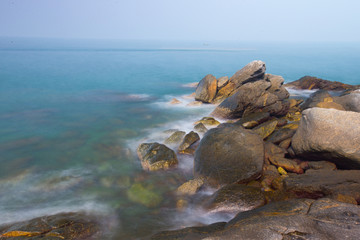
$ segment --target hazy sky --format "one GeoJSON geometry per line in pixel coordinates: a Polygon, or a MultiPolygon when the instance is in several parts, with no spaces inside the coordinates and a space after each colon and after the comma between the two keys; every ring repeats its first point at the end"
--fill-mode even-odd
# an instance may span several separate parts
{"type": "Polygon", "coordinates": [[[184,40],[200,40],[204,41],[217,40],[238,40],[247,41],[251,40],[268,41],[290,40],[299,41],[360,41],[360,0],[355,0],[0,0],[0,36],[75,38],[143,39],[184,40]]]}

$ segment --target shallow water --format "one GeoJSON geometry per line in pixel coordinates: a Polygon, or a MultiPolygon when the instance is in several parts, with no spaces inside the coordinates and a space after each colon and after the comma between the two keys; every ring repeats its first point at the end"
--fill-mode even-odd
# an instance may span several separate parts
{"type": "Polygon", "coordinates": [[[134,151],[140,142],[163,141],[168,135],[163,132],[170,129],[192,130],[193,122],[210,113],[214,106],[188,107],[189,100],[185,96],[195,91],[184,84],[198,81],[210,72],[217,77],[226,75],[230,76],[250,61],[260,59],[267,63],[267,72],[282,75],[288,82],[307,75],[353,84],[360,84],[360,44],[354,43],[319,44],[313,43],[302,44],[248,43],[212,43],[205,47],[201,43],[94,41],[82,40],[74,41],[39,39],[18,39],[2,38],[0,42],[0,127],[0,224],[68,211],[87,211],[91,213],[107,216],[108,238],[121,239],[136,239],[148,236],[160,230],[229,220],[231,215],[208,215],[197,206],[190,206],[182,212],[176,210],[176,197],[172,192],[183,182],[192,177],[192,157],[181,157],[179,170],[165,173],[144,173],[134,151]],[[151,193],[153,203],[143,202],[132,195],[140,189],[151,193]],[[167,104],[175,96],[183,103],[178,105],[167,104]]]}

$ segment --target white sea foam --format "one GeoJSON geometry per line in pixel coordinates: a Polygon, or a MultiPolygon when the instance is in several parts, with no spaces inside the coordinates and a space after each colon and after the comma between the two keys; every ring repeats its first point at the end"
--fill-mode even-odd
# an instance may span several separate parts
{"type": "Polygon", "coordinates": [[[290,88],[286,88],[290,94],[291,97],[298,97],[307,98],[313,93],[317,91],[319,89],[311,90],[306,90],[290,88]]]}

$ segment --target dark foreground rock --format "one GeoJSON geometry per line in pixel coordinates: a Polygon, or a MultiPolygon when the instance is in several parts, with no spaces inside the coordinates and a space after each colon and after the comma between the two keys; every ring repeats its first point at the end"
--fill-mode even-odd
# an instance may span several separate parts
{"type": "Polygon", "coordinates": [[[360,86],[355,86],[346,84],[339,82],[326,80],[310,76],[305,76],[295,81],[285,84],[285,87],[288,87],[298,89],[309,89],[307,90],[316,89],[320,89],[334,91],[341,91],[351,89],[355,89],[359,87],[360,86]]]}
{"type": "Polygon", "coordinates": [[[227,223],[217,223],[203,227],[196,227],[173,231],[162,232],[153,236],[152,239],[162,240],[163,239],[186,239],[190,240],[197,239],[204,239],[219,240],[226,239],[233,240],[252,239],[260,240],[307,239],[358,239],[360,232],[360,207],[356,205],[340,202],[329,199],[321,199],[317,200],[305,199],[297,199],[288,201],[274,202],[256,209],[240,213],[227,223]]]}
{"type": "Polygon", "coordinates": [[[165,170],[174,167],[178,164],[178,160],[176,156],[175,152],[166,146],[155,142],[156,143],[146,143],[140,144],[137,150],[137,154],[141,162],[142,167],[146,170],[152,171],[161,170],[161,169],[165,170]]]}
{"type": "Polygon", "coordinates": [[[206,200],[204,204],[204,208],[211,212],[240,212],[251,210],[261,206],[265,204],[265,196],[261,188],[248,186],[241,184],[231,184],[222,188],[217,191],[206,200]]]}
{"type": "Polygon", "coordinates": [[[238,125],[232,124],[223,124],[218,127],[211,129],[205,134],[198,147],[195,154],[194,165],[194,170],[195,176],[206,178],[208,184],[212,186],[218,186],[238,182],[247,182],[255,179],[261,175],[262,169],[264,162],[264,144],[262,138],[257,134],[238,125]]]}
{"type": "Polygon", "coordinates": [[[333,109],[312,108],[304,111],[300,123],[299,127],[292,139],[292,148],[297,156],[305,159],[314,160],[327,160],[336,164],[339,168],[346,169],[360,169],[360,113],[345,111],[341,111],[333,109]]]}
{"type": "Polygon", "coordinates": [[[360,170],[318,170],[316,171],[308,171],[304,174],[296,175],[294,174],[284,179],[284,189],[294,197],[299,198],[311,198],[315,199],[324,197],[328,197],[337,198],[338,194],[351,197],[360,203],[360,170]]]}
{"type": "Polygon", "coordinates": [[[101,232],[100,225],[95,217],[86,215],[82,213],[63,213],[61,214],[41,217],[26,221],[0,226],[0,239],[62,239],[77,240],[100,239],[101,232]]]}

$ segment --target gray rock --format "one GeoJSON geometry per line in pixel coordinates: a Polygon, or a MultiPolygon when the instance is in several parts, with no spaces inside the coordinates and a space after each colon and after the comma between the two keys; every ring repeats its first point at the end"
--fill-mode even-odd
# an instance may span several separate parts
{"type": "Polygon", "coordinates": [[[168,239],[179,239],[196,240],[200,239],[213,240],[247,240],[252,239],[256,240],[313,239],[344,239],[353,240],[357,239],[360,234],[360,207],[353,204],[344,203],[325,198],[320,200],[302,199],[296,199],[287,201],[273,202],[261,207],[245,212],[241,212],[225,225],[222,222],[202,227],[187,228],[180,230],[163,232],[156,235],[151,239],[163,240],[168,239]]]}
{"type": "Polygon", "coordinates": [[[218,89],[222,88],[223,87],[228,83],[229,79],[229,77],[227,76],[223,76],[225,77],[221,77],[217,79],[217,85],[218,89]]]}
{"type": "Polygon", "coordinates": [[[238,120],[235,124],[238,124],[244,127],[245,128],[252,128],[266,121],[270,118],[270,114],[267,112],[255,112],[257,113],[252,113],[238,120]]]}
{"type": "Polygon", "coordinates": [[[353,197],[356,200],[360,202],[360,170],[317,170],[315,171],[306,171],[305,174],[295,175],[297,174],[291,175],[284,179],[284,187],[285,191],[297,198],[311,198],[315,199],[325,197],[335,197],[340,194],[353,197]]]}
{"type": "Polygon", "coordinates": [[[235,84],[236,89],[237,88],[246,83],[259,80],[264,78],[264,76],[266,69],[265,63],[259,60],[256,60],[251,62],[244,67],[240,70],[235,73],[230,79],[229,81],[235,84]]]}
{"type": "Polygon", "coordinates": [[[329,91],[323,90],[319,90],[314,93],[311,94],[301,106],[301,109],[304,110],[309,108],[316,107],[318,103],[323,102],[324,102],[324,99],[328,98],[332,98],[332,96],[327,92],[329,91]]]}
{"type": "Polygon", "coordinates": [[[209,74],[208,74],[200,81],[198,86],[197,86],[195,94],[195,100],[201,101],[206,103],[210,103],[215,97],[217,90],[217,80],[213,75],[209,74]]]}
{"type": "Polygon", "coordinates": [[[208,132],[208,130],[203,123],[199,123],[194,126],[194,130],[200,133],[205,133],[207,130],[208,132]]]}
{"type": "Polygon", "coordinates": [[[282,86],[284,82],[284,78],[282,76],[270,74],[265,74],[265,79],[271,83],[271,87],[270,87],[269,91],[274,92],[277,90],[279,90],[282,86]]]}
{"type": "Polygon", "coordinates": [[[161,169],[165,170],[174,167],[178,164],[178,160],[174,151],[162,144],[156,143],[141,143],[137,149],[137,154],[141,162],[143,169],[151,171],[161,170],[161,169]]]}
{"type": "Polygon", "coordinates": [[[183,139],[186,133],[182,131],[177,131],[173,133],[172,132],[172,136],[171,134],[170,137],[166,139],[164,143],[167,144],[171,145],[176,144],[180,144],[183,139]]]}
{"type": "Polygon", "coordinates": [[[297,156],[311,160],[327,160],[336,164],[339,168],[348,169],[360,169],[360,113],[348,111],[343,111],[332,109],[312,108],[304,111],[298,128],[292,139],[292,148],[297,156]]]}
{"type": "Polygon", "coordinates": [[[264,193],[260,188],[248,186],[241,184],[230,184],[223,187],[210,196],[209,198],[205,200],[204,207],[207,210],[211,212],[235,212],[246,211],[265,205],[265,197],[264,193]]]}
{"type": "Polygon", "coordinates": [[[213,116],[221,118],[238,118],[242,117],[245,110],[251,105],[259,99],[271,85],[269,82],[263,80],[259,80],[261,81],[252,82],[242,85],[236,92],[236,93],[229,97],[224,100],[212,113],[213,116]]]}
{"type": "Polygon", "coordinates": [[[200,138],[198,134],[193,131],[192,131],[186,135],[183,140],[178,149],[179,151],[180,152],[185,150],[191,146],[193,144],[199,140],[200,140],[200,138]]]}
{"type": "Polygon", "coordinates": [[[334,102],[335,102],[343,106],[344,109],[348,111],[360,112],[360,92],[355,92],[342,96],[338,97],[334,97],[334,102]]]}
{"type": "Polygon", "coordinates": [[[195,154],[194,165],[194,170],[195,176],[204,177],[210,186],[218,186],[238,182],[247,182],[258,178],[261,174],[264,161],[264,144],[260,136],[250,130],[247,130],[240,126],[232,124],[221,124],[219,127],[211,129],[205,134],[198,147],[195,154]]]}

